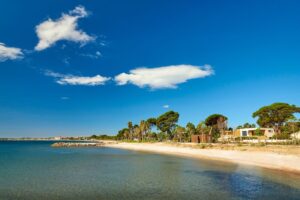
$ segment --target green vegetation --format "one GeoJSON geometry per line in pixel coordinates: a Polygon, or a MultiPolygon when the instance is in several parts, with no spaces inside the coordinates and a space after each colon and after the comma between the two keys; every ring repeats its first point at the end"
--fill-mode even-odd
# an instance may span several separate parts
{"type": "Polygon", "coordinates": [[[275,103],[268,106],[265,106],[254,112],[252,116],[255,118],[256,116],[258,119],[256,123],[262,127],[267,127],[275,129],[276,137],[280,135],[282,131],[282,129],[284,129],[289,126],[289,122],[296,119],[294,115],[296,113],[300,113],[300,107],[296,107],[295,105],[291,105],[286,103],[275,103]]]}
{"type": "MultiPolygon", "coordinates": [[[[184,126],[177,124],[180,116],[178,112],[173,111],[169,111],[164,113],[156,118],[152,117],[145,120],[141,120],[138,124],[133,124],[130,120],[127,124],[127,127],[120,130],[116,136],[99,135],[99,136],[94,135],[89,138],[92,139],[97,139],[106,140],[104,139],[112,140],[110,139],[123,140],[129,142],[150,142],[163,141],[186,142],[191,142],[192,135],[200,135],[205,134],[211,136],[213,142],[217,142],[219,137],[231,131],[232,134],[233,129],[227,127],[228,117],[221,114],[213,114],[207,117],[204,121],[200,121],[197,125],[189,122],[184,126]]],[[[260,126],[253,132],[253,136],[249,137],[235,137],[234,141],[238,142],[244,140],[254,140],[259,138],[264,135],[264,131],[259,127],[266,128],[273,128],[276,133],[274,138],[279,139],[291,139],[291,134],[300,131],[300,120],[293,115],[300,112],[300,108],[286,103],[275,103],[270,105],[265,106],[254,112],[252,116],[257,119],[257,124],[260,126]]],[[[255,124],[246,123],[236,128],[256,128],[255,124]]]]}
{"type": "Polygon", "coordinates": [[[168,111],[157,118],[156,123],[157,128],[163,132],[166,132],[168,135],[170,140],[173,139],[174,134],[174,130],[178,121],[179,117],[179,113],[172,111],[168,111]]]}
{"type": "Polygon", "coordinates": [[[104,134],[105,135],[100,135],[96,136],[98,135],[93,135],[87,138],[88,139],[103,140],[114,140],[118,138],[115,136],[106,135],[104,134]]]}
{"type": "Polygon", "coordinates": [[[227,130],[227,122],[228,118],[226,116],[219,114],[213,114],[206,118],[205,123],[206,126],[210,127],[210,131],[209,134],[212,135],[213,141],[215,142],[219,138],[221,134],[224,134],[224,131],[227,130]]]}
{"type": "Polygon", "coordinates": [[[243,125],[241,125],[237,126],[237,129],[246,128],[256,128],[256,125],[255,124],[251,124],[247,122],[248,123],[246,123],[243,125]]]}
{"type": "Polygon", "coordinates": [[[256,129],[254,132],[254,136],[263,136],[264,135],[260,128],[256,129]]]}
{"type": "Polygon", "coordinates": [[[116,139],[121,140],[141,142],[163,141],[186,142],[191,142],[191,136],[199,134],[212,134],[213,141],[217,141],[218,136],[227,129],[227,117],[219,114],[215,114],[208,117],[205,121],[201,121],[196,127],[193,123],[189,122],[185,126],[181,126],[177,124],[179,117],[179,112],[169,111],[156,118],[152,117],[146,120],[141,120],[139,124],[134,125],[130,120],[127,124],[128,127],[122,129],[117,133],[116,139]]]}

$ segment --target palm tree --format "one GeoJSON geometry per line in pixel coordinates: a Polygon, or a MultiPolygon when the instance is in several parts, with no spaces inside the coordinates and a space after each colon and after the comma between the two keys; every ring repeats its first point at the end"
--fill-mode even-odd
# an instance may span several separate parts
{"type": "Polygon", "coordinates": [[[209,131],[209,127],[206,126],[204,121],[202,121],[197,125],[196,132],[199,134],[207,134],[210,130],[209,131]]]}
{"type": "Polygon", "coordinates": [[[140,129],[142,138],[142,142],[144,139],[144,135],[146,134],[147,128],[146,121],[145,120],[141,120],[140,123],[140,127],[139,125],[140,129]]]}
{"type": "Polygon", "coordinates": [[[133,125],[131,121],[128,122],[128,127],[130,140],[134,139],[133,138],[133,125]]]}
{"type": "Polygon", "coordinates": [[[141,135],[141,129],[138,125],[134,125],[133,131],[134,129],[134,134],[138,139],[140,141],[142,136],[141,135]]]}
{"type": "Polygon", "coordinates": [[[179,139],[179,142],[182,142],[182,138],[184,135],[186,131],[184,127],[177,125],[175,129],[175,133],[177,138],[179,139]]]}
{"type": "Polygon", "coordinates": [[[128,141],[130,134],[128,129],[125,129],[123,133],[124,139],[125,137],[128,141]]]}
{"type": "Polygon", "coordinates": [[[186,129],[186,130],[188,141],[191,141],[191,136],[195,134],[196,133],[196,129],[194,124],[190,122],[188,124],[187,122],[186,129]]]}

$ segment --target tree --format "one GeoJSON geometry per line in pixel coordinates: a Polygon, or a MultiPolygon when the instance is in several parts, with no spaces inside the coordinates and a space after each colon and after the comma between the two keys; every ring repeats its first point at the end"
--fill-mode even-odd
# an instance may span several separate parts
{"type": "Polygon", "coordinates": [[[150,128],[154,128],[152,127],[156,126],[156,120],[157,122],[156,118],[150,118],[148,119],[147,120],[148,125],[149,123],[150,128]]]}
{"type": "Polygon", "coordinates": [[[133,138],[133,125],[131,121],[128,122],[129,138],[132,140],[133,138]]]}
{"type": "Polygon", "coordinates": [[[129,132],[128,128],[123,128],[123,129],[119,131],[117,135],[117,139],[121,140],[125,138],[128,139],[129,137],[129,132]]]}
{"type": "Polygon", "coordinates": [[[175,126],[178,121],[179,115],[179,113],[172,111],[168,111],[157,118],[156,123],[157,126],[160,131],[168,133],[169,139],[172,139],[172,131],[174,130],[175,126]]]}
{"type": "Polygon", "coordinates": [[[196,128],[194,124],[190,122],[188,122],[186,126],[186,133],[187,135],[186,136],[188,141],[191,141],[191,135],[197,134],[196,133],[196,128]]]}
{"type": "Polygon", "coordinates": [[[212,136],[215,141],[220,135],[220,133],[224,134],[225,129],[227,129],[227,119],[229,119],[225,116],[220,114],[213,114],[206,118],[205,122],[206,126],[208,126],[210,127],[210,131],[209,134],[212,135],[212,136]]]}
{"type": "Polygon", "coordinates": [[[134,131],[134,136],[138,138],[139,142],[141,140],[142,136],[141,128],[137,125],[134,125],[133,129],[134,131]]]}
{"type": "Polygon", "coordinates": [[[204,121],[202,121],[197,125],[196,132],[199,134],[208,134],[210,130],[211,129],[207,126],[206,125],[204,121]]]}
{"type": "Polygon", "coordinates": [[[182,142],[182,139],[186,131],[184,127],[177,125],[175,129],[175,134],[177,139],[178,137],[179,142],[182,142]]]}
{"type": "Polygon", "coordinates": [[[188,122],[186,126],[187,131],[191,134],[191,135],[196,133],[196,128],[194,124],[190,122],[188,122]]]}
{"type": "Polygon", "coordinates": [[[243,128],[255,128],[257,126],[255,124],[251,124],[247,122],[247,124],[246,122],[243,126],[243,128]]]}
{"type": "Polygon", "coordinates": [[[263,136],[264,134],[259,127],[258,130],[257,128],[254,132],[254,135],[259,136],[263,136]]]}
{"type": "Polygon", "coordinates": [[[150,126],[148,122],[144,120],[143,119],[140,123],[140,129],[142,137],[142,140],[144,140],[144,136],[146,135],[150,128],[150,126]]]}
{"type": "Polygon", "coordinates": [[[125,128],[123,132],[123,134],[124,138],[128,140],[130,136],[130,134],[128,128],[125,128]]]}
{"type": "Polygon", "coordinates": [[[243,125],[241,125],[237,126],[237,129],[248,128],[256,128],[256,125],[255,124],[251,124],[247,122],[248,123],[246,123],[243,125]]]}
{"type": "Polygon", "coordinates": [[[94,134],[94,135],[91,136],[91,139],[97,139],[98,136],[94,134]]]}
{"type": "Polygon", "coordinates": [[[148,123],[149,128],[147,133],[147,137],[151,136],[152,138],[153,134],[151,134],[151,132],[154,126],[156,126],[156,118],[150,118],[145,121],[148,123]]]}
{"type": "Polygon", "coordinates": [[[291,119],[295,118],[294,114],[296,113],[300,113],[300,108],[295,106],[296,105],[292,105],[285,103],[273,103],[273,104],[260,108],[260,109],[253,113],[252,117],[255,118],[257,117],[257,124],[258,124],[262,127],[269,127],[274,128],[276,135],[280,133],[280,129],[285,123],[291,119]]]}
{"type": "Polygon", "coordinates": [[[300,119],[298,119],[295,117],[291,119],[287,122],[287,125],[290,129],[292,134],[293,133],[298,132],[300,128],[300,119]]]}

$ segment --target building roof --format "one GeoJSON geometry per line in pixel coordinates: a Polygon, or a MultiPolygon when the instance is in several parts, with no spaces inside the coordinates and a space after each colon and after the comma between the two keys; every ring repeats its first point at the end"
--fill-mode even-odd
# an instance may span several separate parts
{"type": "Polygon", "coordinates": [[[236,130],[247,131],[251,131],[259,129],[262,130],[275,130],[272,128],[240,128],[242,129],[238,129],[236,130]]]}

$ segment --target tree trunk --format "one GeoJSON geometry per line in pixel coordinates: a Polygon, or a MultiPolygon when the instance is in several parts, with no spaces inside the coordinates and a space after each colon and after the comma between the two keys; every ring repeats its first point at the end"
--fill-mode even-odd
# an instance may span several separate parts
{"type": "Polygon", "coordinates": [[[209,136],[210,136],[209,139],[210,144],[212,141],[211,142],[212,138],[212,129],[214,128],[210,127],[209,136]]]}

